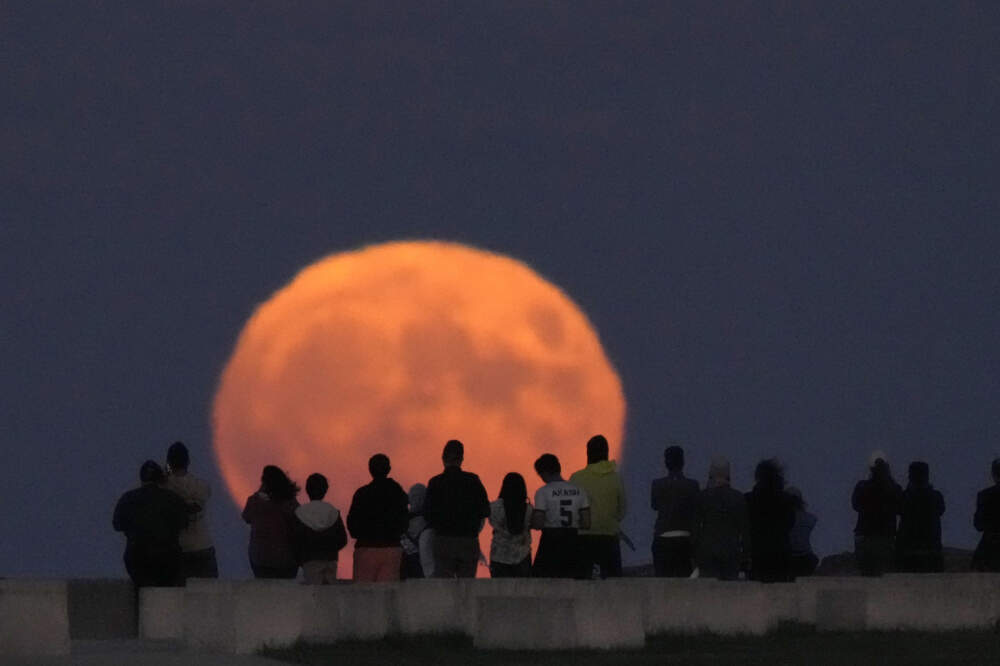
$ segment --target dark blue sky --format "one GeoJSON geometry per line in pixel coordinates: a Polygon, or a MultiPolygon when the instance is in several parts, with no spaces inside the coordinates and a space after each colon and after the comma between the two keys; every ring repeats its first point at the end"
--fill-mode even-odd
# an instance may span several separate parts
{"type": "Polygon", "coordinates": [[[753,465],[762,456],[779,455],[821,519],[814,540],[821,555],[851,547],[849,494],[872,448],[886,449],[900,479],[910,459],[925,458],[949,505],[943,527],[948,544],[971,546],[973,493],[987,483],[988,462],[1000,453],[998,314],[998,16],[992,2],[723,2],[434,2],[416,3],[234,2],[102,3],[98,6],[5,3],[0,10],[0,285],[0,420],[5,454],[0,575],[122,575],[120,538],[109,529],[114,500],[135,482],[139,462],[183,438],[218,492],[211,516],[225,575],[246,576],[244,527],[222,488],[210,454],[209,406],[220,371],[251,309],[307,264],[328,253],[384,239],[436,238],[466,242],[520,258],[566,290],[590,315],[622,377],[629,407],[626,467],[633,509],[628,526],[646,560],[652,520],[646,497],[667,437],[686,443],[691,474],[702,481],[713,452],[732,457],[737,488],[748,489],[753,465]]]}

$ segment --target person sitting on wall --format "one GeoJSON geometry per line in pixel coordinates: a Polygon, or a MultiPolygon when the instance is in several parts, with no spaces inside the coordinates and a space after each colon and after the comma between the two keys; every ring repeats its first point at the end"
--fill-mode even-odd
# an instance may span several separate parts
{"type": "Polygon", "coordinates": [[[178,495],[160,486],[166,478],[162,469],[155,461],[147,460],[142,464],[139,474],[141,486],[123,494],[115,506],[112,523],[115,530],[124,533],[127,540],[123,558],[128,574],[137,588],[149,586],[177,586],[183,583],[181,576],[181,548],[178,534],[187,526],[189,518],[188,507],[178,495]]]}
{"type": "Polygon", "coordinates": [[[535,470],[545,484],[535,494],[531,525],[532,529],[541,530],[539,545],[532,571],[533,577],[566,578],[585,578],[587,573],[582,570],[583,559],[578,542],[578,530],[589,528],[591,523],[589,498],[583,489],[562,479],[560,462],[555,455],[546,452],[534,462],[535,470]]]}
{"type": "Polygon", "coordinates": [[[347,543],[347,536],[343,520],[338,509],[324,500],[329,487],[326,476],[315,472],[306,479],[306,492],[310,501],[298,507],[295,511],[296,520],[294,534],[296,553],[303,572],[305,584],[329,584],[337,581],[338,553],[347,543]]]}

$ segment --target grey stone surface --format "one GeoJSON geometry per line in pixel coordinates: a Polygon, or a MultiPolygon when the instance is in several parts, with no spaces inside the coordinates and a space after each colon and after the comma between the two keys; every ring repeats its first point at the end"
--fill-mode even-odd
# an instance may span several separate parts
{"type": "Polygon", "coordinates": [[[250,654],[266,646],[281,647],[291,645],[302,636],[307,593],[306,588],[293,581],[276,580],[224,581],[205,579],[195,579],[188,582],[183,605],[183,633],[185,645],[191,650],[235,654],[250,654]]]}
{"type": "Polygon", "coordinates": [[[536,600],[525,596],[501,596],[485,595],[476,599],[476,627],[473,637],[474,646],[481,649],[538,650],[570,649],[579,647],[576,600],[570,597],[555,596],[536,600]]]}
{"type": "Polygon", "coordinates": [[[21,580],[0,580],[0,656],[47,656],[68,654],[70,646],[69,618],[67,604],[67,587],[65,581],[21,580]]]}
{"type": "Polygon", "coordinates": [[[128,639],[137,637],[137,622],[138,618],[136,593],[130,581],[122,579],[70,579],[67,583],[70,635],[73,640],[104,639],[128,639]]]}
{"type": "Polygon", "coordinates": [[[168,639],[179,640],[183,638],[183,612],[185,592],[185,588],[165,588],[149,587],[140,590],[139,599],[139,635],[140,639],[159,640],[164,640],[168,639]]]}
{"type": "Polygon", "coordinates": [[[857,588],[831,589],[819,589],[816,595],[816,625],[818,631],[857,631],[865,629],[867,625],[867,604],[868,594],[866,590],[857,588]]]}
{"type": "Polygon", "coordinates": [[[309,641],[328,642],[345,639],[380,639],[393,631],[395,620],[395,604],[396,584],[362,583],[347,585],[319,586],[300,586],[303,607],[302,638],[309,641]]]}

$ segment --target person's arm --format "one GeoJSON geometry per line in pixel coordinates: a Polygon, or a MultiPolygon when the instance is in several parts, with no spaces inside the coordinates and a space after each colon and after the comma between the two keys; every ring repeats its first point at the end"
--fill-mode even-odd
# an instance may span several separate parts
{"type": "Polygon", "coordinates": [[[543,529],[545,522],[545,518],[546,516],[545,511],[537,509],[533,510],[531,517],[531,528],[537,530],[543,529]]]}
{"type": "Polygon", "coordinates": [[[430,528],[426,528],[418,535],[418,552],[422,570],[426,578],[433,577],[434,567],[433,544],[433,532],[430,528]]]}
{"type": "Polygon", "coordinates": [[[852,508],[856,511],[860,511],[862,502],[862,482],[859,482],[855,487],[853,491],[851,500],[852,508]]]}
{"type": "Polygon", "coordinates": [[[481,519],[487,519],[490,515],[490,504],[486,490],[480,479],[476,476],[476,486],[475,490],[476,496],[476,503],[478,510],[478,514],[481,519]]]}
{"type": "Polygon", "coordinates": [[[590,528],[591,524],[591,511],[589,506],[580,508],[579,515],[580,529],[586,530],[590,528]]]}
{"type": "Polygon", "coordinates": [[[113,514],[113,518],[112,522],[114,530],[120,532],[127,532],[129,526],[127,504],[122,496],[117,502],[113,514]]]}
{"type": "Polygon", "coordinates": [[[657,483],[655,479],[651,484],[650,491],[650,505],[653,511],[658,511],[657,494],[656,490],[657,488],[657,483]]]}
{"type": "Polygon", "coordinates": [[[982,532],[985,530],[986,525],[985,504],[983,494],[981,491],[977,496],[977,504],[973,522],[976,530],[982,532]]]}
{"type": "Polygon", "coordinates": [[[358,540],[360,531],[364,531],[364,520],[362,514],[362,508],[363,500],[359,499],[362,489],[360,489],[354,494],[347,516],[347,521],[346,525],[351,537],[358,540]]]}
{"type": "Polygon", "coordinates": [[[333,547],[338,552],[347,545],[348,539],[343,520],[341,516],[339,516],[331,529],[333,530],[333,547]]]}
{"type": "Polygon", "coordinates": [[[409,501],[407,493],[399,486],[398,501],[396,511],[396,517],[395,531],[400,538],[406,532],[409,526],[409,501]]]}
{"type": "Polygon", "coordinates": [[[256,517],[258,499],[255,495],[251,495],[247,500],[241,515],[243,519],[246,523],[253,523],[256,517]]]}
{"type": "Polygon", "coordinates": [[[945,503],[943,495],[940,491],[936,491],[936,507],[937,515],[940,516],[944,514],[945,510],[945,503]]]}

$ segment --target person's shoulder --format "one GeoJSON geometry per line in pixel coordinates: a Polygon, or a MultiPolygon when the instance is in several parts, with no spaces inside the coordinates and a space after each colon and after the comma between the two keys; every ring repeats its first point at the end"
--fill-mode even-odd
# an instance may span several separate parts
{"type": "Polygon", "coordinates": [[[686,487],[690,490],[696,492],[696,493],[700,491],[700,484],[696,480],[686,477],[683,480],[686,487]]]}
{"type": "Polygon", "coordinates": [[[587,469],[586,467],[572,473],[569,477],[569,483],[580,484],[584,482],[587,477],[587,469]]]}

